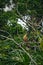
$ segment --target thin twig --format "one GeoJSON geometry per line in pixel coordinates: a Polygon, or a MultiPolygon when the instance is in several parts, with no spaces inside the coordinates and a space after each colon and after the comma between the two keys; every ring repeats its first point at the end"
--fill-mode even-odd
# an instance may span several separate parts
{"type": "Polygon", "coordinates": [[[12,39],[12,37],[9,32],[8,32],[4,30],[1,30],[0,28],[0,32],[7,33],[12,39]]]}
{"type": "Polygon", "coordinates": [[[37,65],[37,64],[33,59],[29,53],[22,47],[13,39],[2,35],[0,35],[1,36],[7,38],[9,40],[11,40],[18,46],[26,53],[34,64],[37,65]]]}
{"type": "Polygon", "coordinates": [[[17,13],[22,21],[27,24],[28,27],[31,27],[35,32],[35,28],[31,25],[30,21],[28,24],[22,17],[23,17],[18,10],[18,5],[16,8],[17,13]]]}

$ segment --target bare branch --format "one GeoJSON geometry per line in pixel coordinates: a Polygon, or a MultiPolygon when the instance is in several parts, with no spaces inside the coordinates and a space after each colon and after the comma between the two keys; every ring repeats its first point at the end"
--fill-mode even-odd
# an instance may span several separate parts
{"type": "Polygon", "coordinates": [[[0,28],[0,32],[2,32],[6,33],[11,37],[12,37],[9,32],[8,32],[4,30],[1,30],[0,28]]]}
{"type": "Polygon", "coordinates": [[[33,59],[29,53],[22,47],[21,48],[21,44],[20,46],[13,38],[10,38],[8,37],[1,35],[0,36],[7,38],[9,40],[11,40],[19,47],[26,53],[34,64],[37,65],[37,64],[33,59]]]}
{"type": "Polygon", "coordinates": [[[25,23],[26,23],[27,26],[30,27],[35,31],[35,28],[31,25],[30,21],[28,24],[22,17],[23,17],[19,12],[18,10],[17,12],[21,20],[25,23]]]}

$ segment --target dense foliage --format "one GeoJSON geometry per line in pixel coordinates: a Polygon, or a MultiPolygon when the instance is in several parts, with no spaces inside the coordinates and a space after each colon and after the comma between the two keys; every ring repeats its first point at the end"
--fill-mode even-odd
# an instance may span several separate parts
{"type": "Polygon", "coordinates": [[[43,0],[0,0],[0,65],[43,65],[43,0]],[[24,28],[19,24],[18,23],[18,19],[19,19],[26,24],[24,27],[24,28]]]}

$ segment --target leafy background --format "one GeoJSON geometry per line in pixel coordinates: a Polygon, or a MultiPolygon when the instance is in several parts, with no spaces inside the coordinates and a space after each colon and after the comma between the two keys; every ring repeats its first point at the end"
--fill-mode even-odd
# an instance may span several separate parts
{"type": "Polygon", "coordinates": [[[43,65],[43,0],[0,0],[0,65],[43,65]],[[26,25],[25,24],[24,28],[19,24],[18,23],[18,19],[22,20],[22,23],[23,21],[26,25]],[[27,42],[23,40],[24,35],[26,35],[28,40],[27,41],[27,42]],[[30,16],[30,20],[29,18],[30,16]]]}

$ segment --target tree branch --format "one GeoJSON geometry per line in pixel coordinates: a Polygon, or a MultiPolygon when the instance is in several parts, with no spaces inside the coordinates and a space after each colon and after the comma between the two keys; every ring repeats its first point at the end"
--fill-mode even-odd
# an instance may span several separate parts
{"type": "Polygon", "coordinates": [[[33,59],[29,53],[22,47],[21,48],[21,44],[20,46],[13,38],[10,38],[8,37],[1,35],[0,36],[7,38],[9,40],[11,40],[19,47],[26,53],[34,64],[37,65],[37,64],[33,59]]]}

